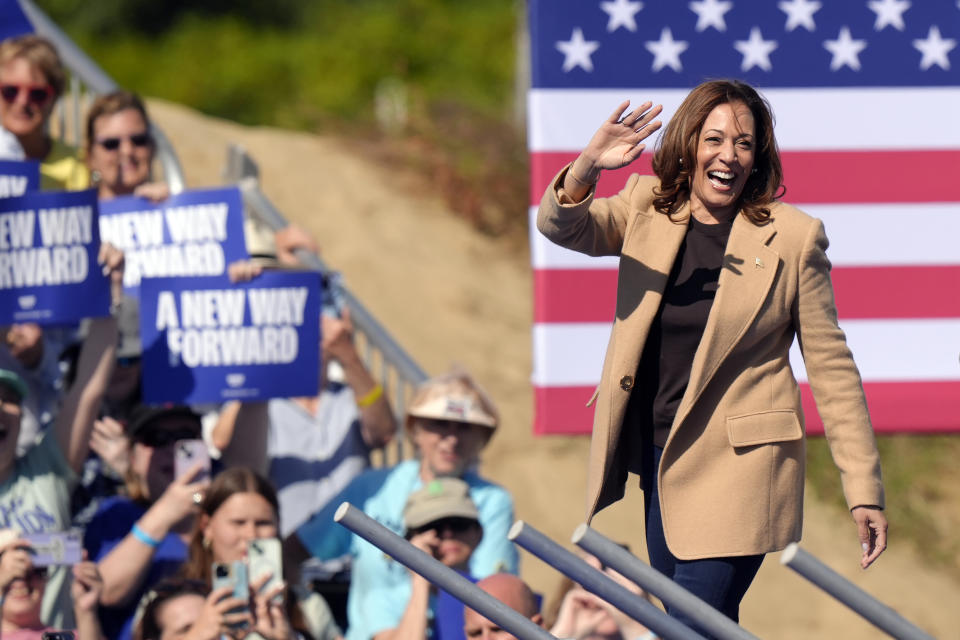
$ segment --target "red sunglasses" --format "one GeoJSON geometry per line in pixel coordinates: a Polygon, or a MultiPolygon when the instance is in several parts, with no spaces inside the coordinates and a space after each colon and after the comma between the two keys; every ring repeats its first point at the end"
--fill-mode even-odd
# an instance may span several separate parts
{"type": "Polygon", "coordinates": [[[26,92],[28,102],[38,106],[46,103],[53,96],[53,88],[49,85],[28,85],[4,84],[0,86],[0,96],[8,103],[12,103],[16,101],[21,92],[26,92]]]}

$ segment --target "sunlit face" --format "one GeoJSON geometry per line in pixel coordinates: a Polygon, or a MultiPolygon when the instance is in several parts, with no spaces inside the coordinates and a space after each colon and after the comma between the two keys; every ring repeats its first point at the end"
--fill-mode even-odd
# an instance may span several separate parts
{"type": "Polygon", "coordinates": [[[161,631],[159,640],[179,640],[186,637],[191,625],[200,617],[206,600],[198,594],[185,594],[170,599],[160,605],[156,612],[156,620],[161,631]]]}
{"type": "Polygon", "coordinates": [[[11,388],[0,383],[0,470],[12,469],[16,459],[16,447],[19,434],[22,412],[20,396],[11,388]]]}
{"type": "Polygon", "coordinates": [[[497,624],[489,620],[467,606],[464,611],[464,633],[467,638],[471,640],[516,640],[515,636],[503,629],[497,624]]]}
{"type": "Polygon", "coordinates": [[[6,591],[3,603],[2,619],[22,627],[28,627],[39,623],[41,606],[46,583],[46,570],[32,570],[26,577],[17,578],[12,581],[6,591]]]}
{"type": "Polygon", "coordinates": [[[12,356],[18,360],[22,365],[28,368],[34,368],[39,364],[43,356],[43,330],[41,326],[33,323],[20,323],[4,327],[3,339],[12,356]]]}
{"type": "Polygon", "coordinates": [[[492,430],[484,426],[452,421],[427,419],[418,419],[415,423],[412,439],[419,452],[422,468],[422,476],[424,481],[443,476],[461,476],[468,466],[477,460],[480,452],[488,440],[492,430]]]}
{"type": "Polygon", "coordinates": [[[147,124],[139,112],[132,108],[96,118],[93,128],[94,134],[89,146],[88,165],[91,170],[99,173],[99,183],[114,195],[130,194],[138,186],[149,180],[154,148],[147,124]]]}
{"type": "Polygon", "coordinates": [[[18,137],[36,135],[41,131],[52,110],[55,100],[48,81],[40,69],[23,57],[17,57],[0,66],[0,86],[16,86],[21,88],[12,101],[8,101],[5,97],[0,100],[0,121],[3,127],[18,137]],[[33,99],[27,89],[36,89],[35,97],[44,92],[47,96],[42,100],[33,99]]]}
{"type": "Polygon", "coordinates": [[[699,134],[696,158],[696,168],[691,177],[691,206],[695,212],[699,208],[704,209],[719,221],[729,220],[736,212],[737,203],[754,166],[755,124],[751,110],[742,102],[720,104],[714,108],[707,117],[699,134]]]}
{"type": "Polygon", "coordinates": [[[231,495],[211,516],[207,517],[202,532],[205,540],[210,541],[214,562],[227,563],[242,560],[246,557],[248,543],[254,539],[278,537],[277,515],[272,506],[263,496],[254,492],[244,492],[231,495]]]}

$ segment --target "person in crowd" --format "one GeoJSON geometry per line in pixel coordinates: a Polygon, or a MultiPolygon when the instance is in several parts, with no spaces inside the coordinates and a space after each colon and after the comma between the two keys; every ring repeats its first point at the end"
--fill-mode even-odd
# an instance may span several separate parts
{"type": "Polygon", "coordinates": [[[0,125],[17,139],[25,159],[40,161],[41,188],[45,190],[77,190],[86,188],[89,183],[88,172],[76,150],[48,134],[46,126],[57,100],[63,92],[66,81],[66,73],[56,49],[47,39],[33,33],[6,39],[0,43],[0,125]]]}
{"type": "Polygon", "coordinates": [[[200,418],[188,406],[154,407],[139,405],[130,413],[125,436],[131,442],[125,494],[104,499],[85,531],[84,546],[92,559],[97,561],[104,580],[101,615],[104,633],[109,640],[130,638],[134,615],[141,597],[160,579],[176,574],[188,556],[187,548],[200,502],[209,480],[196,477],[202,472],[199,464],[177,478],[174,474],[174,446],[178,441],[200,439],[200,418]]]}
{"type": "MultiPolygon", "coordinates": [[[[538,608],[536,595],[522,580],[513,575],[500,573],[488,577],[478,582],[477,586],[488,594],[529,619],[536,624],[542,626],[543,620],[538,608]]],[[[515,636],[469,607],[465,607],[464,616],[464,634],[468,640],[516,640],[515,636]]]]}
{"type": "MultiPolygon", "coordinates": [[[[256,539],[278,538],[279,503],[274,489],[264,477],[247,468],[235,467],[223,471],[214,478],[200,504],[200,514],[195,523],[189,547],[188,559],[181,569],[181,577],[212,583],[211,568],[214,563],[229,563],[246,560],[248,547],[256,539]]],[[[285,568],[284,575],[288,589],[278,603],[273,591],[264,592],[260,588],[268,576],[251,576],[252,602],[250,608],[255,633],[245,636],[251,640],[262,638],[277,640],[282,637],[284,628],[301,633],[315,640],[334,640],[340,636],[328,606],[319,594],[308,592],[290,579],[291,573],[285,568]]]]}
{"type": "Polygon", "coordinates": [[[505,537],[513,521],[513,500],[506,490],[482,478],[475,470],[480,454],[498,425],[498,414],[492,402],[472,378],[464,372],[453,372],[427,381],[416,392],[409,403],[406,418],[406,430],[416,450],[416,458],[389,468],[370,470],[354,479],[344,490],[286,540],[286,548],[291,560],[299,561],[311,556],[327,560],[349,555],[353,558],[351,587],[348,596],[348,638],[368,640],[383,631],[396,627],[400,621],[395,612],[371,604],[384,601],[409,602],[411,594],[411,581],[406,567],[387,557],[374,546],[333,523],[332,514],[343,501],[348,501],[399,535],[403,533],[403,507],[411,494],[437,478],[458,477],[470,487],[470,496],[477,508],[484,536],[469,560],[470,575],[481,578],[500,571],[517,572],[517,551],[505,537]]]}
{"type": "Polygon", "coordinates": [[[162,581],[152,591],[133,634],[134,640],[220,640],[223,636],[232,637],[233,630],[229,624],[245,623],[249,625],[252,620],[250,614],[245,612],[230,612],[248,605],[245,600],[233,597],[229,586],[212,591],[207,583],[203,581],[173,578],[162,581]]]}
{"type": "MultiPolygon", "coordinates": [[[[26,454],[17,457],[16,448],[23,403],[28,393],[28,385],[14,372],[0,368],[0,450],[0,527],[12,528],[24,534],[66,530],[70,525],[70,495],[87,454],[92,426],[114,364],[117,335],[116,320],[111,316],[91,320],[89,333],[79,356],[76,379],[67,391],[53,425],[26,454]]],[[[67,601],[66,571],[59,567],[50,573],[44,598],[43,621],[52,626],[68,626],[72,613],[67,601]]],[[[110,277],[112,299],[118,302],[122,288],[123,253],[104,243],[101,248],[99,260],[110,277]]]]}
{"type": "MultiPolygon", "coordinates": [[[[643,625],[627,616],[605,601],[584,589],[568,578],[563,579],[558,598],[558,606],[553,615],[553,623],[550,627],[551,634],[559,638],[571,638],[577,640],[652,640],[657,637],[643,625]]],[[[594,568],[601,571],[621,585],[641,598],[651,601],[647,592],[618,572],[608,567],[604,567],[596,556],[585,554],[585,561],[594,568]]]]}
{"type": "MultiPolygon", "coordinates": [[[[469,579],[469,560],[483,536],[483,530],[479,522],[479,513],[469,494],[470,488],[463,480],[450,477],[442,477],[433,480],[409,496],[403,514],[405,537],[416,547],[469,579]]],[[[399,624],[395,628],[381,632],[374,636],[376,640],[412,640],[417,639],[450,640],[463,638],[463,605],[445,591],[433,589],[428,580],[416,572],[411,572],[411,598],[406,603],[393,600],[380,603],[376,607],[389,607],[401,612],[399,624]]]]}
{"type": "Polygon", "coordinates": [[[119,90],[98,96],[91,105],[86,122],[86,161],[89,169],[91,183],[97,188],[99,199],[105,200],[124,195],[138,195],[154,201],[164,201],[170,194],[167,183],[152,181],[152,169],[156,146],[146,108],[139,96],[128,91],[119,90]]]}
{"type": "MultiPolygon", "coordinates": [[[[860,566],[867,568],[885,548],[887,527],[879,458],[859,374],[837,320],[822,222],[776,199],[784,189],[770,106],[752,87],[737,81],[717,80],[700,84],[684,99],[661,137],[652,163],[655,176],[632,175],[617,196],[597,199],[594,187],[602,171],[626,167],[643,152],[643,141],[659,128],[661,107],[648,102],[625,114],[629,102],[619,105],[572,164],[563,168],[545,192],[538,214],[537,228],[556,244],[591,255],[620,255],[616,316],[596,400],[588,483],[587,516],[623,497],[628,469],[640,474],[645,500],[646,539],[652,565],[736,621],[740,602],[766,554],[800,539],[804,480],[804,433],[799,391],[787,355],[795,336],[799,339],[806,369],[863,549],[860,566]]],[[[686,620],[668,607],[670,615],[686,620]]]]}
{"type": "MultiPolygon", "coordinates": [[[[260,423],[251,420],[243,440],[246,465],[267,471],[281,498],[281,534],[287,536],[323,507],[355,477],[369,466],[369,457],[372,450],[385,446],[395,436],[397,425],[386,391],[372,376],[356,349],[350,312],[346,306],[338,303],[341,296],[334,282],[325,278],[321,319],[321,367],[317,396],[272,400],[267,404],[268,420],[260,423]],[[249,454],[257,451],[266,456],[262,463],[250,459],[249,454]],[[248,447],[251,441],[259,443],[265,441],[266,447],[248,447]]],[[[254,279],[265,269],[301,267],[289,247],[303,248],[304,234],[288,230],[283,231],[286,262],[278,258],[279,244],[272,230],[248,224],[245,233],[251,260],[230,265],[229,272],[233,282],[254,279]]],[[[229,453],[235,427],[228,405],[217,419],[209,437],[214,448],[224,451],[223,459],[226,464],[236,456],[229,453]]]]}
{"type": "MultiPolygon", "coordinates": [[[[17,533],[10,529],[5,529],[0,532],[0,593],[3,597],[0,618],[0,636],[9,640],[42,640],[44,632],[56,630],[41,620],[41,606],[47,583],[47,566],[33,566],[32,551],[28,542],[18,538],[17,533]]],[[[71,566],[72,579],[71,592],[77,636],[81,638],[100,639],[102,635],[97,615],[97,609],[102,583],[96,564],[87,560],[71,566]]]]}

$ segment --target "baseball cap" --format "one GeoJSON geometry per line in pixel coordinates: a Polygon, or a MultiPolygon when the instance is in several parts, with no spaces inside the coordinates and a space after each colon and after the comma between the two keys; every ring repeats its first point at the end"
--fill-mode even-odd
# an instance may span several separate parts
{"type": "Polygon", "coordinates": [[[196,438],[201,432],[200,418],[190,407],[182,405],[176,405],[160,407],[140,404],[131,411],[126,428],[127,435],[131,440],[136,441],[143,437],[158,420],[169,417],[184,417],[196,422],[196,438]]]}
{"type": "Polygon", "coordinates": [[[455,371],[427,381],[416,392],[408,405],[406,426],[410,427],[411,418],[422,418],[453,421],[479,425],[496,429],[499,420],[497,409],[484,390],[466,372],[455,371]]]}
{"type": "Polygon", "coordinates": [[[12,390],[18,395],[21,402],[28,394],[28,388],[26,384],[20,376],[14,372],[6,369],[0,369],[0,385],[4,385],[12,390]]]}
{"type": "Polygon", "coordinates": [[[460,517],[479,521],[479,514],[475,504],[469,495],[469,486],[461,479],[449,477],[441,477],[431,481],[409,496],[403,510],[404,525],[408,531],[445,518],[460,517]]]}

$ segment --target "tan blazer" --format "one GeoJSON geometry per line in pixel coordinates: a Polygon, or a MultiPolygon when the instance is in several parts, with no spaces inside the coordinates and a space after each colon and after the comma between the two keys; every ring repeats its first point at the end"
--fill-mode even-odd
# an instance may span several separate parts
{"type": "MultiPolygon", "coordinates": [[[[805,448],[800,392],[789,364],[788,351],[796,334],[799,338],[808,375],[849,506],[884,504],[879,458],[857,368],[838,326],[822,222],[778,201],[771,208],[771,222],[760,227],[738,214],[730,233],[716,295],[693,363],[689,383],[666,442],[659,472],[660,503],[667,544],[678,559],[759,554],[779,550],[801,537],[805,448]]],[[[561,204],[557,195],[567,169],[563,169],[542,199],[537,222],[538,229],[554,243],[589,255],[620,255],[616,313],[597,394],[588,473],[587,518],[623,497],[627,473],[624,418],[634,379],[639,360],[689,219],[689,204],[671,218],[654,210],[652,203],[656,177],[632,175],[621,193],[608,199],[594,199],[592,191],[581,204],[561,204]]]]}

